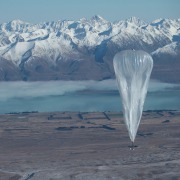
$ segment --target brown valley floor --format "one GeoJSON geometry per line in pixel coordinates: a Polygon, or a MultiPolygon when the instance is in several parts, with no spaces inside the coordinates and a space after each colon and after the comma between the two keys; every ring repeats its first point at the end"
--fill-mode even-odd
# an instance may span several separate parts
{"type": "Polygon", "coordinates": [[[127,179],[143,180],[158,179],[168,180],[171,179],[176,180],[180,179],[180,111],[149,111],[143,113],[142,119],[135,142],[136,147],[134,151],[129,149],[130,142],[126,128],[123,122],[123,118],[122,113],[112,112],[83,113],[73,112],[37,113],[23,113],[0,115],[0,180],[16,180],[20,179],[25,180],[68,180],[72,179],[83,180],[101,180],[112,179],[116,180],[127,179]]]}

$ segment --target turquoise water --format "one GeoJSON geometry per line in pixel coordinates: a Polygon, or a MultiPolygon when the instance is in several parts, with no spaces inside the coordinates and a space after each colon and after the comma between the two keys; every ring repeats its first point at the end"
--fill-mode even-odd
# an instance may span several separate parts
{"type": "MultiPolygon", "coordinates": [[[[0,113],[6,113],[32,111],[46,112],[63,111],[79,111],[83,112],[102,111],[121,111],[121,100],[114,80],[107,80],[103,81],[61,81],[39,82],[0,82],[0,113]]],[[[151,81],[149,87],[147,97],[145,101],[144,110],[180,110],[180,85],[163,83],[155,81],[151,81]]]]}

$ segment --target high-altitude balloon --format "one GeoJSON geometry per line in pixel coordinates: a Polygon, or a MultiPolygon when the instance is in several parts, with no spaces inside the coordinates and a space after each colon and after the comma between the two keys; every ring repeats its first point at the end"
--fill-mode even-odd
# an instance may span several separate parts
{"type": "Polygon", "coordinates": [[[124,119],[126,125],[128,130],[129,136],[132,142],[133,144],[134,142],[141,118],[143,109],[143,107],[146,95],[151,72],[153,67],[153,60],[151,56],[147,53],[141,50],[125,50],[116,54],[113,60],[113,63],[116,77],[119,91],[121,96],[123,109],[124,119]]]}

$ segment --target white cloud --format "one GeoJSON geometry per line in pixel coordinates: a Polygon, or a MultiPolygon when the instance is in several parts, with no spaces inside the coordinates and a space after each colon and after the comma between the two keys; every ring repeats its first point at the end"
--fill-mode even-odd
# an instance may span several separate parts
{"type": "MultiPolygon", "coordinates": [[[[0,82],[0,101],[6,100],[12,98],[33,98],[37,97],[54,96],[60,96],[69,93],[73,93],[82,91],[86,90],[105,91],[117,90],[116,81],[114,80],[106,80],[102,81],[56,81],[36,82],[25,82],[21,81],[9,82],[0,82]]],[[[173,88],[178,86],[180,85],[174,84],[163,83],[161,82],[155,81],[151,81],[149,87],[149,91],[152,92],[165,90],[167,88],[173,88]]]]}

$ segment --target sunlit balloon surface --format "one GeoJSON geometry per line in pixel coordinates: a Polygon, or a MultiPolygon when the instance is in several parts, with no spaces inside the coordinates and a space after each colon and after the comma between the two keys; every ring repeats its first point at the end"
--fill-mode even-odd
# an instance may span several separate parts
{"type": "Polygon", "coordinates": [[[130,50],[126,50],[120,52],[116,54],[113,60],[114,68],[116,76],[119,92],[120,92],[123,109],[125,123],[127,127],[131,141],[134,142],[141,118],[145,99],[147,92],[148,85],[153,65],[153,60],[151,56],[147,53],[143,51],[139,50],[138,51],[130,50]]]}

